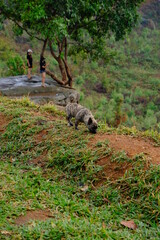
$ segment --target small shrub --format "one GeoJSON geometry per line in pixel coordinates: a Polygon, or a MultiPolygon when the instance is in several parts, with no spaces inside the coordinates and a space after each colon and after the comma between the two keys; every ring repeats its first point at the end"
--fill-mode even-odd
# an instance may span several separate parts
{"type": "Polygon", "coordinates": [[[90,68],[94,70],[98,68],[98,62],[94,61],[92,61],[90,65],[92,67],[90,68]]]}
{"type": "Polygon", "coordinates": [[[153,111],[149,109],[148,111],[147,109],[147,113],[146,116],[144,120],[144,125],[145,129],[153,129],[155,126],[157,122],[157,119],[154,113],[154,111],[153,111]]]}
{"type": "Polygon", "coordinates": [[[7,62],[7,65],[9,69],[8,74],[9,75],[14,76],[19,75],[23,75],[25,72],[25,65],[23,59],[18,55],[14,56],[16,57],[10,57],[7,62]]]}
{"type": "Polygon", "coordinates": [[[75,79],[75,83],[78,85],[83,85],[85,80],[84,79],[82,76],[79,76],[75,79]]]}

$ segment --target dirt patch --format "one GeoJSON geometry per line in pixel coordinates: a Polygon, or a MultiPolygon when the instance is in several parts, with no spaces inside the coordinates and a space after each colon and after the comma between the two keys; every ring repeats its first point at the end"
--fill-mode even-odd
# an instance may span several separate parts
{"type": "MultiPolygon", "coordinates": [[[[90,140],[89,147],[92,148],[99,142],[102,142],[107,140],[109,142],[108,147],[109,147],[113,150],[109,156],[99,159],[97,162],[98,165],[103,166],[103,170],[98,173],[98,179],[95,184],[96,188],[97,187],[101,185],[108,179],[112,180],[113,181],[123,177],[126,171],[132,170],[133,166],[132,162],[126,162],[128,161],[120,162],[115,162],[111,161],[112,154],[123,150],[127,155],[130,159],[132,159],[137,155],[141,153],[143,153],[146,155],[146,159],[153,164],[160,164],[160,147],[155,147],[153,142],[149,140],[145,140],[139,137],[136,138],[131,136],[126,135],[108,134],[97,134],[91,139],[90,140]]],[[[146,161],[146,165],[144,167],[146,170],[148,167],[148,161],[146,161]]]]}
{"type": "Polygon", "coordinates": [[[39,132],[39,133],[34,136],[36,143],[39,143],[43,141],[47,138],[48,131],[45,129],[39,132]]]}
{"type": "Polygon", "coordinates": [[[21,225],[26,224],[31,221],[39,220],[40,221],[44,221],[48,219],[48,218],[52,218],[54,216],[52,216],[50,211],[48,210],[36,210],[34,211],[27,211],[26,215],[24,216],[20,216],[15,220],[15,224],[17,225],[21,225]]]}
{"type": "Polygon", "coordinates": [[[37,165],[41,167],[44,167],[45,166],[48,159],[47,156],[47,151],[44,151],[40,156],[36,158],[29,161],[28,163],[32,165],[33,163],[33,165],[37,165]]]}
{"type": "Polygon", "coordinates": [[[111,162],[110,158],[109,157],[107,158],[103,158],[97,162],[98,165],[103,166],[103,170],[98,175],[99,181],[96,183],[99,185],[106,179],[114,180],[118,179],[124,175],[126,171],[132,168],[132,164],[130,163],[121,163],[111,162]]]}
{"type": "Polygon", "coordinates": [[[5,131],[5,127],[7,126],[10,121],[10,119],[6,117],[3,113],[0,113],[0,133],[3,133],[5,131]]]}
{"type": "Polygon", "coordinates": [[[126,135],[108,134],[96,134],[95,137],[90,140],[90,145],[95,145],[97,142],[102,141],[109,140],[109,146],[117,151],[122,151],[123,149],[126,153],[128,157],[132,158],[136,155],[142,153],[144,153],[150,161],[154,164],[160,164],[160,147],[155,147],[153,142],[148,140],[145,140],[141,138],[137,138],[130,136],[126,135]]]}

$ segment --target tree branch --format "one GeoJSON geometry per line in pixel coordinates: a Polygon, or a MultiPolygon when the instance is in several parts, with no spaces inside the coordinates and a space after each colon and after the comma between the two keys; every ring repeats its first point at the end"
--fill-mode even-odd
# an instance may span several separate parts
{"type": "Polygon", "coordinates": [[[65,36],[65,61],[67,61],[67,51],[68,53],[67,49],[68,51],[67,46],[67,38],[65,36]]]}
{"type": "Polygon", "coordinates": [[[69,80],[65,81],[65,85],[67,85],[67,84],[71,87],[72,87],[73,79],[69,68],[68,65],[67,61],[64,59],[63,60],[63,64],[64,62],[66,72],[67,74],[68,79],[69,80]]]}
{"type": "Polygon", "coordinates": [[[44,55],[44,51],[45,51],[48,39],[47,37],[44,41],[44,42],[41,53],[42,57],[44,55]]]}
{"type": "Polygon", "coordinates": [[[58,38],[56,38],[58,45],[59,55],[60,55],[62,51],[62,47],[60,42],[58,38]]]}
{"type": "Polygon", "coordinates": [[[58,60],[58,58],[54,52],[52,46],[51,41],[49,41],[49,45],[52,56],[56,59],[57,62],[58,60]]]}
{"type": "Polygon", "coordinates": [[[8,19],[12,21],[20,28],[24,31],[31,37],[33,37],[40,41],[45,41],[45,40],[37,36],[32,33],[29,32],[25,27],[21,26],[21,24],[17,21],[13,19],[15,18],[13,18],[8,15],[6,15],[8,19]]]}
{"type": "Polygon", "coordinates": [[[43,41],[44,43],[45,40],[39,37],[34,35],[34,34],[29,32],[26,28],[22,27],[18,22],[13,20],[14,19],[8,18],[11,20],[19,27],[23,30],[31,37],[33,37],[40,41],[43,41]]]}
{"type": "Polygon", "coordinates": [[[51,79],[53,79],[57,82],[62,85],[64,85],[64,82],[57,78],[56,75],[48,70],[46,70],[46,74],[47,74],[53,78],[51,79]]]}

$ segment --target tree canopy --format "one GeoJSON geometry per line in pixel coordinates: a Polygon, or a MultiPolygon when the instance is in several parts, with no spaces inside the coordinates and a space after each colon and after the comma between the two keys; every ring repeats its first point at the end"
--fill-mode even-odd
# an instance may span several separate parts
{"type": "Polygon", "coordinates": [[[67,84],[71,85],[72,77],[68,66],[67,59],[68,39],[76,51],[80,51],[83,50],[88,53],[94,54],[98,57],[100,57],[103,49],[104,38],[114,35],[117,41],[122,38],[136,25],[138,17],[137,9],[143,0],[82,0],[76,1],[78,0],[36,0],[32,1],[22,0],[21,1],[15,0],[1,0],[0,5],[0,12],[2,16],[11,20],[15,23],[14,30],[17,34],[21,35],[24,30],[31,36],[43,41],[44,41],[43,53],[47,42],[50,47],[51,53],[58,63],[62,76],[62,80],[56,78],[55,74],[49,74],[56,80],[63,84],[67,84]],[[57,50],[54,51],[52,44],[57,45],[57,50]]]}

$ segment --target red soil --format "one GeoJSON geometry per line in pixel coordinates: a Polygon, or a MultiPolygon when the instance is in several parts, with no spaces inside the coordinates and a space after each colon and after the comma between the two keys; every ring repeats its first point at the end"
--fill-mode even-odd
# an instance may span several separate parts
{"type": "Polygon", "coordinates": [[[96,134],[94,138],[91,139],[90,144],[91,144],[95,145],[97,142],[102,141],[109,140],[109,146],[117,151],[121,151],[123,150],[127,153],[128,157],[132,158],[133,157],[138,154],[143,153],[145,154],[150,161],[154,164],[160,164],[160,147],[156,147],[153,142],[149,140],[145,140],[141,138],[137,138],[130,136],[126,135],[108,134],[96,134]]]}
{"type": "Polygon", "coordinates": [[[9,117],[8,119],[4,114],[0,112],[0,133],[3,133],[5,130],[5,128],[8,124],[10,120],[9,121],[9,117]]]}
{"type": "Polygon", "coordinates": [[[16,226],[17,225],[21,225],[26,224],[31,221],[37,220],[44,221],[51,217],[54,217],[50,214],[52,213],[48,210],[36,210],[34,211],[27,211],[26,215],[24,217],[23,215],[18,217],[15,221],[16,226]]]}
{"type": "MultiPolygon", "coordinates": [[[[102,142],[108,140],[109,142],[109,147],[113,149],[114,152],[125,151],[128,157],[132,159],[135,155],[142,153],[146,154],[146,159],[153,164],[160,164],[160,147],[155,147],[153,142],[149,140],[145,140],[141,138],[137,137],[137,138],[130,136],[126,135],[108,134],[96,134],[90,141],[89,147],[93,148],[97,142],[102,142]]],[[[108,179],[114,180],[118,179],[124,175],[127,170],[132,169],[132,163],[130,162],[111,162],[110,157],[104,157],[97,162],[98,165],[103,166],[103,170],[99,173],[99,180],[100,180],[98,184],[99,185],[104,182],[104,180],[110,178],[108,179]]],[[[146,168],[147,166],[147,161],[146,163],[146,168]]]]}

